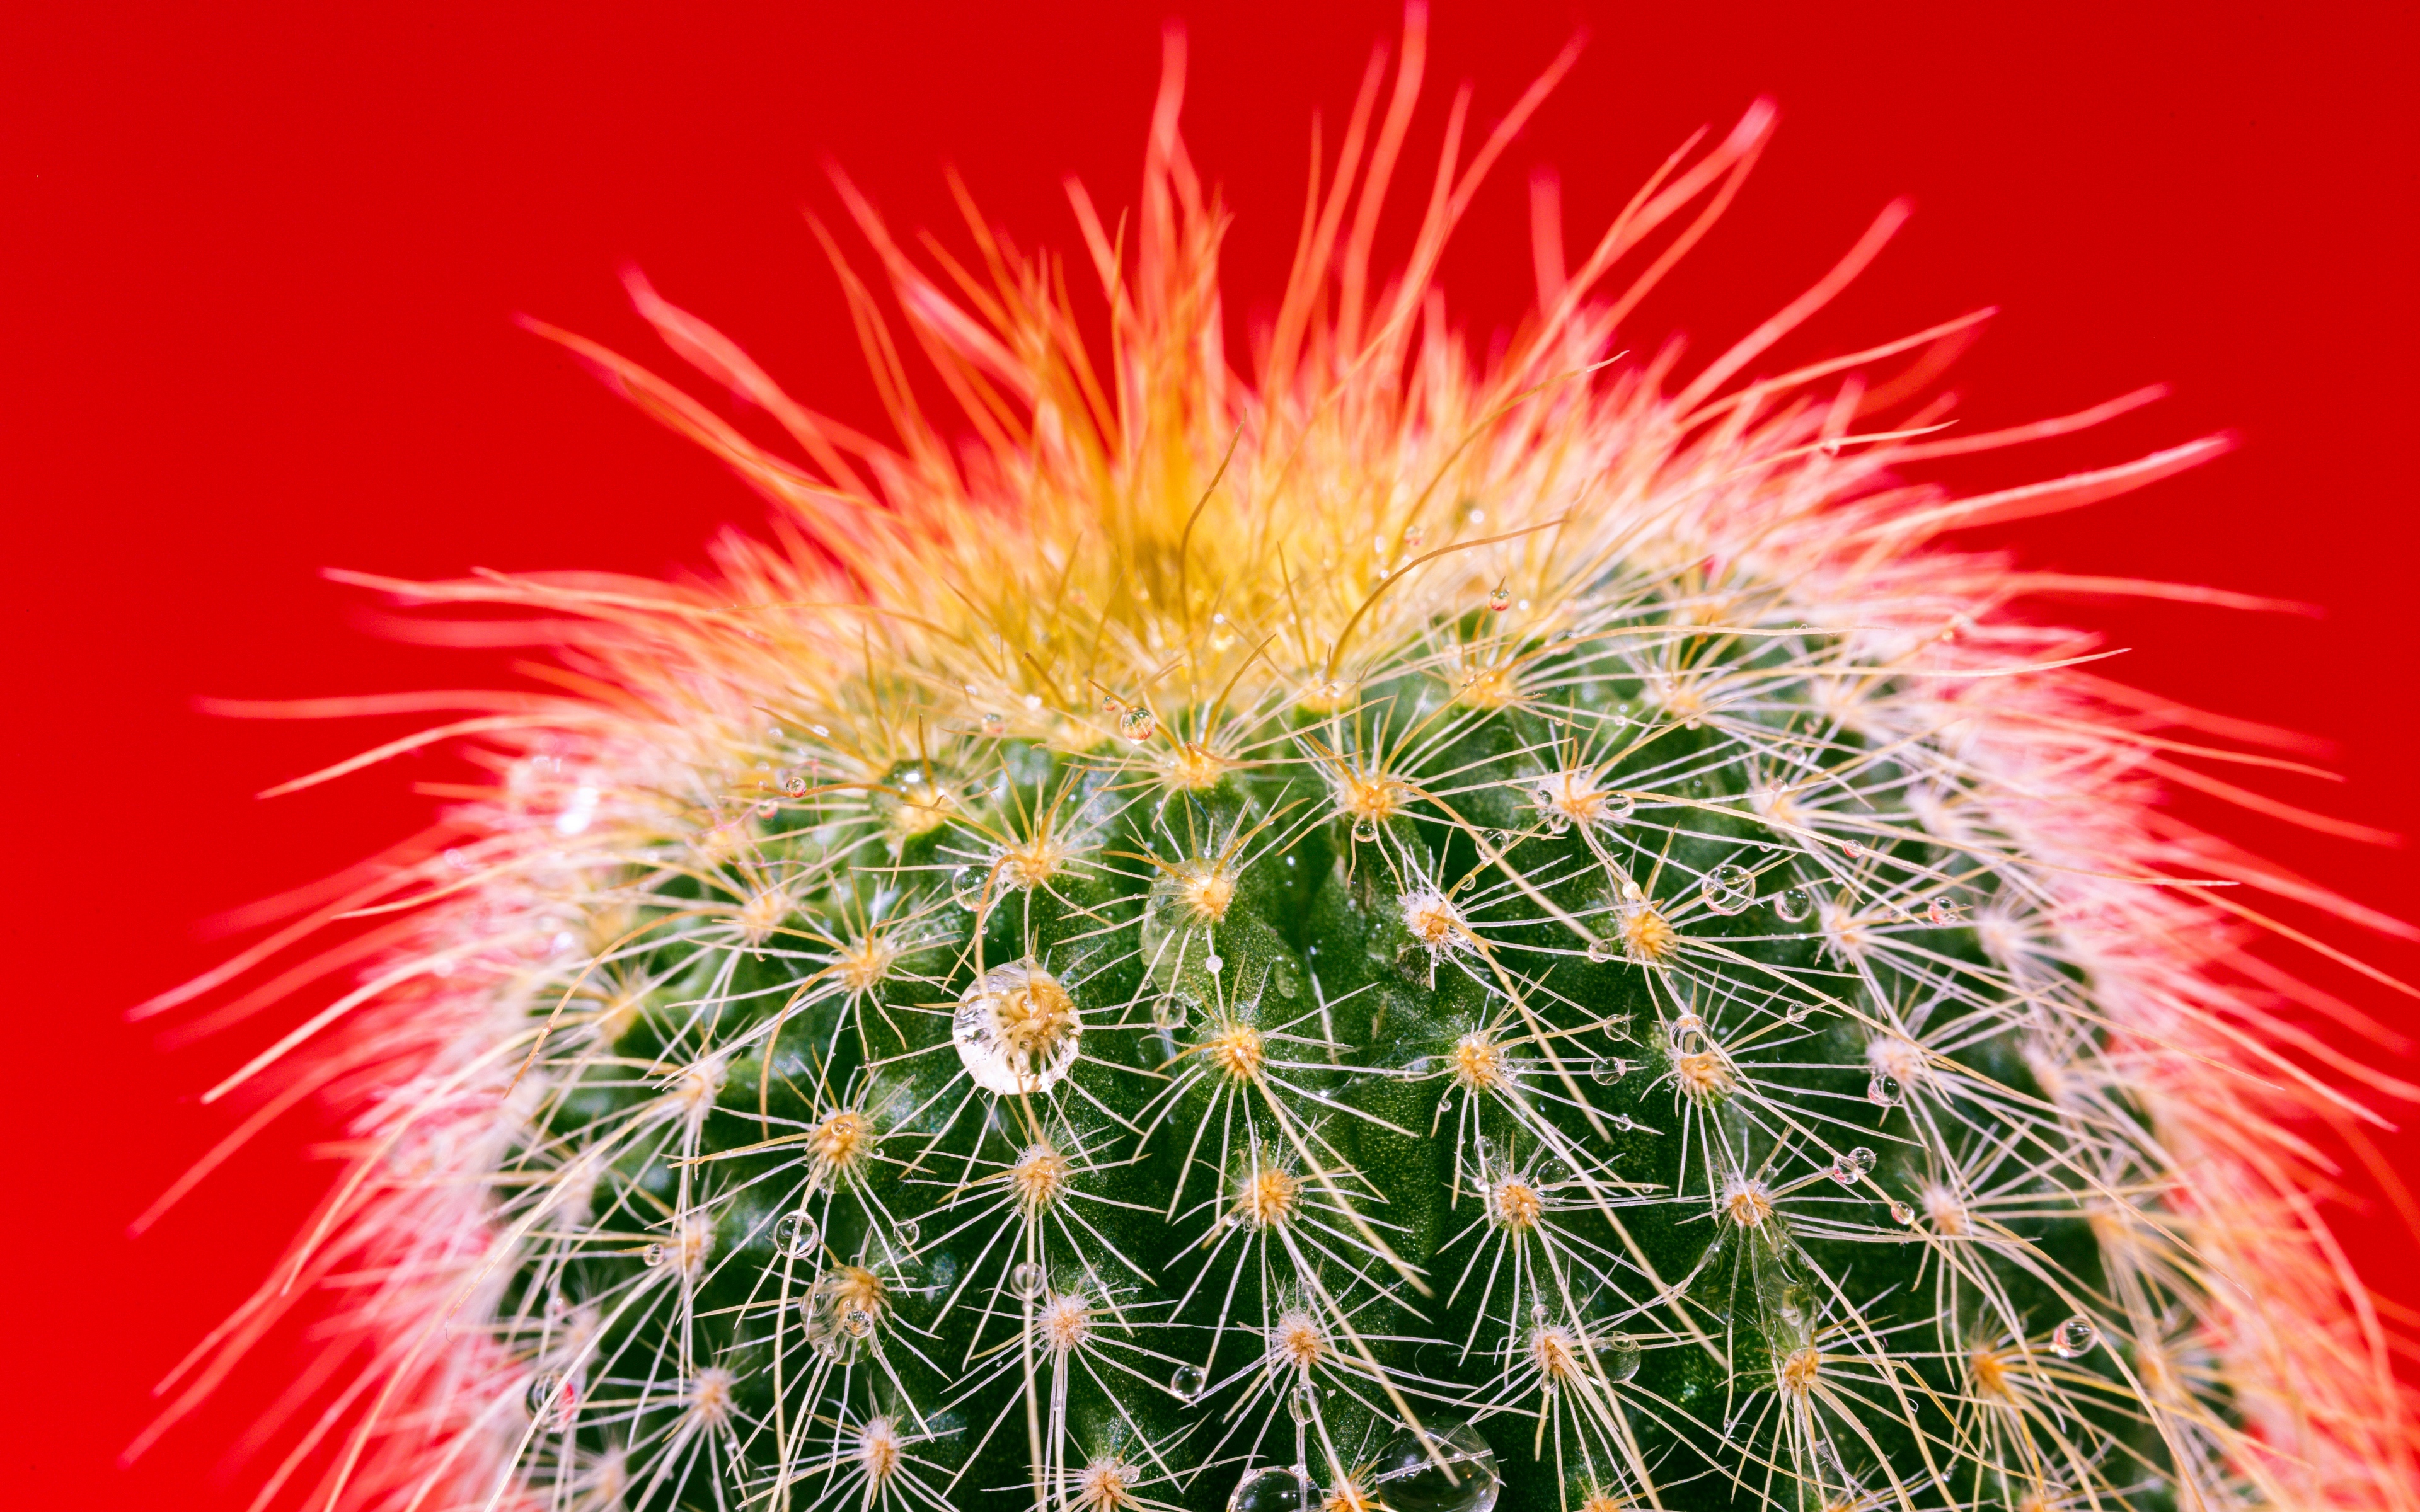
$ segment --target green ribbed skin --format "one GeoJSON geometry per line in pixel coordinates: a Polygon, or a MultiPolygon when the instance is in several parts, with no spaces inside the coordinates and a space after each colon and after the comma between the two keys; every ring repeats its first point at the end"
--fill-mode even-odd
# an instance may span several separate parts
{"type": "Polygon", "coordinates": [[[2107,1305],[2088,1205],[2131,1180],[2127,1137],[2046,1101],[2029,1066],[2064,1063],[2079,1043],[2043,1007],[2079,983],[1995,963],[1976,924],[2021,933],[2029,905],[1966,814],[1955,766],[1920,740],[1876,749],[1821,695],[1849,653],[1815,633],[1739,637],[1693,629],[1667,588],[1549,643],[1497,644],[1478,614],[1336,708],[1127,712],[1122,740],[1058,750],[975,720],[933,735],[933,756],[850,782],[848,740],[783,723],[766,748],[768,793],[739,844],[633,859],[590,906],[595,954],[546,1048],[518,1208],[532,1227],[504,1311],[542,1407],[523,1460],[557,1504],[650,1507],[1288,1505],[1518,1508],[2055,1504],[2061,1486],[2154,1505],[2164,1455],[2088,1321],[2107,1305]],[[986,973],[1047,972],[1081,1023],[1073,1069],[1020,1095],[984,1091],[953,1037],[954,1017],[986,973]],[[1192,746],[1224,753],[1200,787],[1169,776],[1192,746]],[[867,1447],[874,1419],[889,1419],[903,1460],[867,1447]],[[1676,686],[1734,690],[1703,717],[1676,686]],[[1466,673],[1476,646],[1519,699],[1466,673]],[[783,913],[731,920],[771,886],[783,913]]]}

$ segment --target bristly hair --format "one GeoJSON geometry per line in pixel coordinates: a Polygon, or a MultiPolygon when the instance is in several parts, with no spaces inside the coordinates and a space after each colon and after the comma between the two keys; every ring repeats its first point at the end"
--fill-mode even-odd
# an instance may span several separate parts
{"type": "MultiPolygon", "coordinates": [[[[2026,1017],[2038,1098],[2014,1116],[2099,1131],[2108,1198],[2093,1211],[2110,1314],[2184,1506],[2414,1507],[2412,1435],[2384,1323],[2314,1206],[2321,1162],[2295,1124],[2381,1120],[2346,1088],[2402,1100],[2415,1089],[2282,1026],[2273,1005],[2318,999],[2256,950],[2291,931],[2242,898],[2268,893],[2412,934],[2180,823],[2155,800],[2181,782],[2335,834],[2374,835],[2200,777],[2178,752],[2290,767],[2286,756],[2200,745],[2220,722],[2102,679],[2091,636],[2019,617],[2016,599],[2089,590],[2263,608],[2236,594],[2019,571],[1945,534],[2108,499],[2219,455],[2225,436],[2045,482],[1961,497],[1923,477],[1932,459],[2075,432],[2159,397],[2149,389],[2039,424],[1962,435],[1931,383],[1990,311],[1770,377],[1752,367],[1869,266],[1907,213],[1894,204],[1807,292],[1696,371],[1621,344],[1631,312],[1730,203],[1776,125],[1769,103],[1677,150],[1574,262],[1550,178],[1532,183],[1537,304],[1503,349],[1481,360],[1449,322],[1437,263],[1478,185],[1575,59],[1568,50],[1483,136],[1457,93],[1408,256],[1381,280],[1373,245],[1423,77],[1425,22],[1413,5],[1393,74],[1374,55],[1332,158],[1319,149],[1284,298],[1235,362],[1217,274],[1224,219],[1178,135],[1185,50],[1171,32],[1135,214],[1110,221],[1070,181],[1084,255],[1073,266],[1018,251],[966,205],[971,260],[913,259],[845,177],[836,190],[880,269],[892,312],[818,223],[896,435],[871,438],[790,398],[728,338],[630,276],[636,308],[679,356],[777,421],[796,451],[764,448],[684,391],[589,340],[533,322],[644,410],[706,447],[776,505],[767,538],[719,537],[712,579],[685,585],[575,572],[426,584],[338,574],[416,606],[479,606],[458,638],[552,647],[548,690],[226,706],[303,718],[426,709],[460,717],[285,786],[302,788],[434,743],[457,743],[495,772],[426,836],[292,899],[283,928],[144,1014],[230,992],[209,1025],[256,1014],[319,976],[358,980],[209,1094],[285,1078],[231,1142],[315,1096],[344,1117],[359,1152],[280,1271],[164,1384],[180,1417],[305,1297],[328,1298],[332,1340],[281,1404],[289,1448],[261,1504],[314,1476],[326,1507],[606,1506],[704,1463],[744,1484],[751,1435],[796,1437],[800,1504],[949,1506],[951,1469],[924,1453],[951,1402],[885,1395],[926,1340],[888,1314],[879,1256],[819,1318],[858,1339],[814,1422],[763,1420],[711,1361],[627,1383],[571,1366],[614,1308],[659,1308],[680,1335],[693,1282],[737,1259],[689,1220],[702,1120],[747,1050],[702,1026],[628,1075],[650,1091],[608,1148],[549,1124],[562,1057],[605,1053],[651,987],[627,945],[660,904],[705,950],[792,952],[814,993],[876,1015],[871,982],[908,977],[954,998],[963,926],[879,889],[853,893],[845,926],[793,915],[813,877],[763,863],[759,822],[804,804],[846,802],[864,834],[896,843],[975,812],[953,778],[1002,740],[1120,756],[1109,779],[969,823],[950,857],[963,918],[1114,872],[1151,901],[997,987],[1032,997],[1142,945],[1194,971],[1244,866],[1331,815],[1375,837],[1402,808],[1450,799],[1418,776],[1429,733],[1357,715],[1357,689],[1420,671],[1468,711],[1544,706],[1544,653],[1631,635],[1642,584],[1706,631],[1767,642],[1828,718],[1916,773],[1892,798],[1926,841],[2004,880],[1972,926],[2026,1017]],[[597,1219],[649,1266],[626,1295],[540,1304],[522,1287],[617,1159],[641,1152],[682,1174],[662,1215],[597,1219]],[[1164,799],[1280,763],[1313,775],[1335,807],[1200,834],[1164,799]],[[599,1458],[543,1430],[582,1391],[599,1413],[636,1392],[628,1447],[599,1458]],[[1155,855],[1103,850],[1104,815],[1159,805],[1155,855]],[[715,880],[680,896],[632,889],[631,869],[715,880]],[[680,1408],[641,1442],[651,1390],[680,1408]],[[315,946],[332,921],[366,918],[369,933],[315,946]],[[956,408],[945,421],[918,396],[936,378],[956,408]],[[1273,721],[1295,710],[1329,721],[1300,737],[1273,721]]],[[[1196,1009],[1229,1036],[1170,1061],[1146,1119],[1202,1087],[1258,1123],[1190,1156],[1169,1220],[1226,1218],[1234,1253],[1280,1254],[1314,1220],[1373,1289],[1423,1288],[1324,1140],[1354,1113],[1292,1085],[1290,1066],[1335,1060],[1326,999],[1276,1016],[1232,970],[1196,1009]]],[[[1856,809],[1742,711],[1771,677],[1657,655],[1652,637],[1630,651],[1664,718],[1714,725],[1759,751],[1753,816],[1838,871],[1799,906],[1844,969],[1944,898],[1859,862],[1909,832],[1900,815],[1856,809]]],[[[1104,1201],[1115,1116],[1068,1103],[1062,1122],[994,1137],[934,1181],[940,1218],[1023,1255],[1104,1201]]],[[[1622,1201],[1542,1124],[1455,1168],[1456,1217],[1437,1292],[1526,1248],[1585,1269],[1558,1215],[1622,1201]]],[[[818,1123],[789,1132],[811,1198],[896,1228],[867,1173],[1009,1101],[979,1090],[937,1109],[904,1073],[816,1088],[818,1123]]],[[[1756,1081],[1676,992],[1655,1070],[1717,1219],[1745,1231],[1789,1195],[1737,1161],[1701,1108],[1756,1081]]],[[[1506,995],[1420,1077],[1446,1091],[1437,1127],[1563,1095],[1572,1047],[1506,995]]],[[[1497,971],[1486,907],[1541,893],[1525,879],[1416,875],[1382,846],[1428,979],[1497,971]]],[[[1544,1392],[1588,1329],[1489,1316],[1508,1411],[1621,1452],[1601,1399],[1544,1392]]],[[[1618,895],[1572,942],[1683,985],[1678,918],[1645,864],[1599,849],[1618,895]]],[[[1105,1459],[1036,1430],[1036,1482],[1071,1505],[1156,1506],[1171,1473],[1138,1443],[1105,1459]]],[[[1569,731],[1525,796],[1543,832],[1604,835],[1613,735],[1569,731]]],[[[1140,1305],[1129,1328],[1026,1347],[1064,1371],[1189,1359],[1140,1305]]],[[[1909,1096],[1961,1072],[1915,1014],[1872,1026],[1872,1075],[1909,1096]]],[[[1923,1232],[1956,1237],[2019,1197],[1962,1181],[1952,1139],[1923,1232]]],[[[1776,1456],[1803,1454],[1822,1414],[1813,1322],[1803,1381],[1783,1362],[1776,1456]]],[[[2022,1337],[1976,1336],[1999,1400],[2055,1389],[2022,1337]]],[[[1108,1316],[1134,1276],[1036,1272],[1034,1295],[1108,1316]]],[[[1351,1319],[1275,1288],[1248,1298],[1233,1327],[1270,1337],[1295,1311],[1348,1332],[1351,1319]]],[[[1017,1335],[999,1278],[969,1274],[951,1302],[1017,1335]]],[[[1360,1364],[1340,1342],[1332,1368],[1373,1394],[1430,1388],[1360,1364]]],[[[982,1352],[938,1367],[1014,1375],[1016,1356],[982,1352]]],[[[1207,1441],[1263,1433],[1270,1394],[1207,1441]]]]}

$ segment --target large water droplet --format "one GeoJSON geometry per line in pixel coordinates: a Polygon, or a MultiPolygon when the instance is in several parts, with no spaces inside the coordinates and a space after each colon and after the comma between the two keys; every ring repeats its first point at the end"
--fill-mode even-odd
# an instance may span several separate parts
{"type": "Polygon", "coordinates": [[[1177,1366],[1171,1376],[1171,1388],[1180,1398],[1189,1404],[1201,1396],[1206,1385],[1206,1374],[1201,1367],[1188,1365],[1177,1366]]]}
{"type": "Polygon", "coordinates": [[[1312,1388],[1307,1381],[1299,1381],[1288,1392],[1286,1402],[1289,1415],[1296,1425],[1308,1425],[1316,1414],[1316,1397],[1312,1388]]]}
{"type": "Polygon", "coordinates": [[[1869,1078],[1866,1093],[1867,1100],[1877,1106],[1886,1108],[1896,1106],[1901,1099],[1902,1089],[1897,1079],[1881,1071],[1875,1071],[1869,1078]]]}
{"type": "Polygon", "coordinates": [[[1771,900],[1771,905],[1776,917],[1786,922],[1803,922],[1812,916],[1814,909],[1814,900],[1810,891],[1805,887],[1793,887],[1776,894],[1771,900]]]}
{"type": "Polygon", "coordinates": [[[1600,1360],[1609,1380],[1617,1383],[1628,1381],[1637,1375],[1644,1352],[1637,1340],[1625,1334],[1616,1333],[1608,1337],[1599,1349],[1600,1360]]]}
{"type": "Polygon", "coordinates": [[[1299,1466],[1261,1466],[1244,1473],[1227,1502],[1228,1512],[1314,1512],[1320,1503],[1319,1493],[1308,1474],[1299,1466]]]}
{"type": "Polygon", "coordinates": [[[1399,1435],[1383,1449],[1366,1479],[1377,1504],[1393,1512],[1490,1512],[1499,1497],[1503,1483],[1493,1449],[1470,1424],[1442,1421],[1423,1412],[1420,1420],[1426,1436],[1407,1431],[1399,1435]]]}
{"type": "Polygon", "coordinates": [[[1627,1073],[1627,1063],[1620,1057],[1599,1057],[1590,1071],[1592,1079],[1601,1085],[1608,1086],[1615,1085],[1627,1073]]]}
{"type": "Polygon", "coordinates": [[[527,1404],[531,1414],[542,1427],[556,1412],[563,1391],[563,1378],[554,1372],[545,1372],[534,1378],[527,1388],[527,1404]]]}
{"type": "Polygon", "coordinates": [[[1022,1261],[1011,1270],[1008,1288],[1015,1296],[1029,1300],[1041,1296],[1047,1285],[1047,1277],[1044,1267],[1035,1261],[1022,1261]]]}
{"type": "Polygon", "coordinates": [[[819,1227],[812,1216],[804,1211],[793,1211],[781,1216],[773,1227],[773,1239],[782,1253],[793,1257],[808,1257],[814,1255],[820,1242],[819,1227]]]}
{"type": "Polygon", "coordinates": [[[2062,1358],[2075,1359],[2090,1351],[2099,1341],[2098,1330],[2090,1320],[2079,1314],[2069,1318],[2055,1327],[2051,1335],[2051,1346],[2054,1351],[2062,1358]]]}
{"type": "Polygon", "coordinates": [[[1147,741],[1157,732],[1157,722],[1155,715],[1146,708],[1133,708],[1125,711],[1118,719],[1118,733],[1130,742],[1140,744],[1147,741]]]}
{"type": "Polygon", "coordinates": [[[1351,832],[1355,841],[1363,843],[1369,843],[1377,840],[1378,828],[1375,823],[1367,819],[1361,819],[1353,825],[1351,832]]]}
{"type": "Polygon", "coordinates": [[[1004,1095],[1035,1093],[1048,1089],[1065,1077],[1078,1057],[1082,1027],[1080,1013],[1068,991],[1056,978],[1030,960],[989,970],[968,988],[954,1016],[952,1039],[970,1077],[983,1089],[1004,1095]]]}
{"type": "Polygon", "coordinates": [[[1490,611],[1499,613],[1509,609],[1512,603],[1512,595],[1507,588],[1500,584],[1488,594],[1487,608],[1490,611]]]}
{"type": "Polygon", "coordinates": [[[1635,796],[1627,792],[1608,791],[1602,795],[1601,820],[1606,823],[1619,823],[1628,820],[1635,812],[1637,805],[1635,796]]]}
{"type": "Polygon", "coordinates": [[[661,1242],[648,1244],[642,1252],[643,1263],[651,1268],[659,1267],[664,1264],[668,1255],[667,1247],[661,1242]]]}
{"type": "Polygon", "coordinates": [[[1743,912],[1755,902],[1755,879],[1746,868],[1730,863],[1714,866],[1700,882],[1700,895],[1707,907],[1717,915],[1731,916],[1743,912]]]}

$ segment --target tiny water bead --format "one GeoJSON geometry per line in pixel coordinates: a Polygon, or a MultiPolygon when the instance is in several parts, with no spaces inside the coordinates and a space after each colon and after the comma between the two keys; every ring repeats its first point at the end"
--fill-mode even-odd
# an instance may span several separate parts
{"type": "Polygon", "coordinates": [[[1615,1085],[1626,1075],[1629,1068],[1626,1061],[1620,1057],[1598,1057],[1591,1069],[1591,1078],[1600,1085],[1608,1086],[1615,1085]]]}
{"type": "Polygon", "coordinates": [[[1887,1108],[1897,1106],[1902,1099],[1902,1088],[1900,1080],[1878,1069],[1870,1075],[1865,1094],[1868,1102],[1879,1107],[1887,1108]]]}
{"type": "Polygon", "coordinates": [[[1499,585],[1487,595],[1486,607],[1491,612],[1501,613],[1511,609],[1512,604],[1512,595],[1506,587],[1499,585]]]}
{"type": "Polygon", "coordinates": [[[1218,975],[1223,970],[1224,963],[1223,958],[1216,954],[1206,956],[1202,964],[1204,970],[1214,976],[1218,975]]]}
{"type": "Polygon", "coordinates": [[[905,1218],[897,1221],[892,1227],[892,1237],[894,1248],[902,1252],[912,1251],[921,1236],[921,1226],[916,1219],[905,1218]]]}
{"type": "Polygon", "coordinates": [[[1405,528],[1403,532],[1402,543],[1406,553],[1415,552],[1425,543],[1425,531],[1416,524],[1405,528]]]}
{"type": "Polygon", "coordinates": [[[2073,1315],[2062,1321],[2051,1333],[2051,1347],[2055,1354],[2068,1359],[2079,1358],[2091,1350],[2099,1341],[2099,1331],[2089,1319],[2080,1315],[2073,1315]]]}
{"type": "Polygon", "coordinates": [[[1029,1260],[1017,1263],[1012,1270],[1009,1276],[1009,1288],[1012,1294],[1023,1299],[1031,1300],[1041,1296],[1047,1286],[1047,1276],[1044,1267],[1036,1262],[1029,1260]]]}
{"type": "Polygon", "coordinates": [[[1198,1399],[1206,1386],[1206,1374],[1201,1367],[1189,1365],[1176,1366],[1171,1377],[1171,1387],[1177,1396],[1188,1403],[1198,1399]]]}
{"type": "Polygon", "coordinates": [[[1363,819],[1354,823],[1351,831],[1352,837],[1357,842],[1369,843],[1375,841],[1378,837],[1378,826],[1373,821],[1363,819]]]}
{"type": "Polygon", "coordinates": [[[1129,742],[1140,744],[1150,740],[1158,729],[1156,717],[1149,709],[1138,707],[1127,710],[1119,717],[1117,726],[1119,734],[1129,742]]]}
{"type": "Polygon", "coordinates": [[[1802,887],[1792,887],[1773,896],[1771,905],[1776,916],[1785,922],[1795,923],[1804,922],[1813,915],[1815,908],[1815,900],[1811,890],[1802,887]]]}
{"type": "Polygon", "coordinates": [[[1289,1416],[1298,1425],[1307,1425],[1315,1418],[1317,1408],[1316,1395],[1308,1381],[1299,1381],[1289,1390],[1286,1400],[1289,1416]]]}
{"type": "Polygon", "coordinates": [[[820,1228],[811,1215],[803,1211],[793,1211],[782,1215],[773,1226],[774,1242],[782,1253],[792,1257],[808,1257],[814,1254],[820,1242],[820,1228]]]}
{"type": "Polygon", "coordinates": [[[1857,1147],[1838,1157],[1830,1164],[1827,1173],[1833,1180],[1843,1186],[1855,1186],[1875,1167],[1877,1158],[1873,1150],[1865,1147],[1857,1147]]]}
{"type": "Polygon", "coordinates": [[[1609,1336],[1601,1347],[1600,1359],[1608,1379],[1617,1383],[1625,1382],[1637,1376],[1643,1358],[1643,1349],[1637,1340],[1627,1334],[1616,1333],[1609,1336]]]}
{"type": "Polygon", "coordinates": [[[1622,948],[1620,942],[1609,937],[1600,936],[1590,939],[1585,949],[1586,958],[1591,962],[1602,964],[1617,960],[1622,953],[1622,948]]]}
{"type": "Polygon", "coordinates": [[[1063,1080],[1078,1059],[1083,1026],[1079,1010],[1064,984],[1032,960],[987,971],[968,988],[953,1016],[953,1040],[962,1064],[978,1088],[1005,1096],[1044,1092],[1063,1080]]]}
{"type": "Polygon", "coordinates": [[[1710,910],[1722,916],[1734,916],[1745,910],[1755,900],[1755,877],[1746,868],[1733,863],[1724,863],[1712,868],[1700,882],[1700,897],[1710,910]]]}
{"type": "Polygon", "coordinates": [[[998,713],[987,713],[982,717],[980,727],[983,736],[999,739],[1007,733],[1008,722],[1005,716],[998,713]]]}
{"type": "Polygon", "coordinates": [[[532,1416],[542,1426],[565,1405],[565,1381],[561,1375],[547,1371],[534,1378],[527,1388],[527,1407],[532,1416]]]}
{"type": "Polygon", "coordinates": [[[1901,1201],[1894,1200],[1889,1203],[1889,1211],[1893,1220],[1903,1227],[1913,1226],[1917,1218],[1914,1209],[1901,1201]]]}

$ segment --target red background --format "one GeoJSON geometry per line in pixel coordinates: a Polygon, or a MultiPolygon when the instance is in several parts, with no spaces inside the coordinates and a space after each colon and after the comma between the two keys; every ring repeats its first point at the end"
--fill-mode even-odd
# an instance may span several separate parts
{"type": "MultiPolygon", "coordinates": [[[[255,1283],[326,1179],[307,1119],[283,1126],[140,1242],[122,1227],[229,1123],[189,1097],[266,1041],[269,1024],[168,1055],[118,1014],[218,956],[198,919],[329,871],[414,824],[411,764],[267,804],[251,794],[391,731],[209,721],[189,701],[460,685],[505,671],[361,634],[362,599],[315,577],[328,563],[405,574],[577,565],[659,571],[690,561],[718,523],[758,519],[756,498],[509,323],[524,310],[658,360],[613,280],[625,261],[741,340],[793,391],[861,424],[874,416],[841,303],[797,209],[832,207],[820,163],[841,162],[900,224],[953,224],[938,168],[949,161],[1024,242],[1076,243],[1057,181],[1072,170],[1109,205],[1128,203],[1158,61],[1158,8],[1067,4],[500,8],[433,0],[409,7],[19,5],[2,21],[0,466],[9,524],[7,788],[20,798],[8,947],[14,1220],[2,1224],[8,1346],[0,1485],[18,1504],[242,1506],[210,1464],[277,1377],[265,1370],[128,1473],[109,1461],[147,1415],[147,1386],[255,1283]]],[[[1430,97],[1411,162],[1435,149],[1447,88],[1467,77],[1491,120],[1581,23],[1594,41],[1479,202],[1446,282],[1481,331],[1514,316],[1529,286],[1524,176],[1536,162],[1560,168],[1572,239],[1592,234],[1680,137],[1772,93],[1784,129],[1730,220],[1633,324],[1641,341],[1686,328],[1703,353],[1811,282],[1894,193],[1913,193],[1920,214],[1874,272],[1805,339],[1808,350],[1898,333],[1989,301],[2005,311],[1959,375],[1975,426],[2069,410],[2163,378],[2178,397],[2092,436],[1990,464],[1996,476],[2128,456],[2223,425],[2242,434],[2240,453],[2155,490],[2005,533],[2036,564],[2206,582],[2324,605],[2316,621],[2113,602],[2071,607],[2128,647],[2124,676],[2201,704],[2335,740],[2344,787],[2279,779],[2266,790],[2408,832],[2420,828],[2412,699],[2413,234],[2411,8],[2152,5],[1646,7],[1446,1],[1435,20],[1430,97]]],[[[1371,44],[1397,27],[1392,0],[1307,6],[1196,4],[1187,125],[1196,160],[1235,209],[1228,284],[1239,313],[1271,304],[1294,235],[1310,113],[1340,120],[1371,44]]],[[[2390,912],[2420,914],[2411,858],[2228,817],[2228,830],[2390,912]]],[[[2351,1233],[2383,1290],[2420,1301],[2412,1238],[2375,1202],[2351,1233]]],[[[2420,1029],[2420,1004],[2354,981],[2345,990],[2385,1018],[2420,1029]]],[[[2336,934],[2409,976],[2415,953],[2336,934]]]]}

